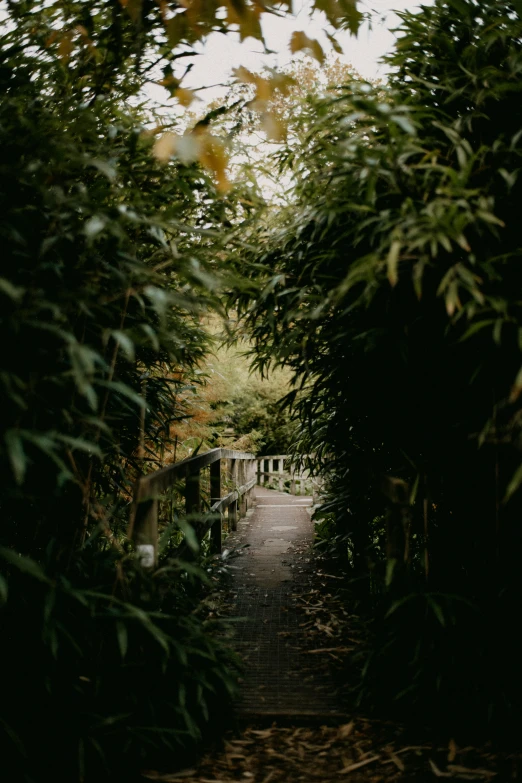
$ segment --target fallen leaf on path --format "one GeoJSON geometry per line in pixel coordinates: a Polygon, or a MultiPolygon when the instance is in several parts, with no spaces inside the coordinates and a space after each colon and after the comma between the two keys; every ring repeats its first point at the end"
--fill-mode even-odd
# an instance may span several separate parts
{"type": "Polygon", "coordinates": [[[369,764],[379,760],[381,756],[373,756],[368,759],[363,760],[350,765],[340,770],[338,774],[343,775],[347,774],[369,764]]]}
{"type": "Polygon", "coordinates": [[[340,647],[333,647],[331,648],[320,648],[312,650],[304,651],[306,655],[307,654],[327,653],[336,652],[343,653],[348,652],[354,648],[340,647]]]}
{"type": "Polygon", "coordinates": [[[455,760],[456,756],[457,756],[458,750],[456,743],[454,739],[450,739],[449,743],[448,762],[451,763],[455,760]]]}
{"type": "Polygon", "coordinates": [[[352,732],[354,728],[354,722],[353,720],[348,723],[340,726],[338,730],[338,737],[343,740],[348,738],[352,732]]]}
{"type": "Polygon", "coordinates": [[[184,778],[192,777],[197,774],[197,770],[193,769],[188,769],[175,773],[171,773],[163,774],[152,771],[143,772],[142,774],[145,778],[163,783],[169,783],[172,781],[178,781],[184,778]]]}
{"type": "Polygon", "coordinates": [[[432,760],[433,759],[429,759],[429,763],[432,771],[433,773],[436,777],[442,777],[447,778],[452,777],[452,773],[448,772],[442,772],[432,760]]]}
{"type": "Polygon", "coordinates": [[[389,757],[389,762],[385,762],[388,763],[393,763],[402,773],[405,769],[405,766],[403,762],[395,753],[391,752],[388,753],[389,757]]]}
{"type": "Polygon", "coordinates": [[[492,771],[483,769],[473,769],[461,766],[462,765],[453,765],[449,764],[448,769],[451,773],[464,779],[474,780],[487,778],[489,779],[496,777],[496,773],[492,771]]]}

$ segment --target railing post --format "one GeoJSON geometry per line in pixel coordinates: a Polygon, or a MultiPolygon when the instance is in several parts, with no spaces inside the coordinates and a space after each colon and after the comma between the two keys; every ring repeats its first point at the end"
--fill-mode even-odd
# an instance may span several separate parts
{"type": "MultiPolygon", "coordinates": [[[[245,464],[245,483],[249,482],[251,478],[251,461],[246,459],[245,464]]],[[[249,490],[245,493],[246,507],[247,511],[252,505],[251,489],[249,490]]]]}
{"type": "MultiPolygon", "coordinates": [[[[229,505],[228,512],[229,527],[233,531],[237,531],[238,503],[236,499],[229,505]]],[[[231,458],[230,463],[230,477],[236,486],[237,484],[237,461],[231,458]]]]}
{"type": "Polygon", "coordinates": [[[284,487],[284,456],[279,454],[278,463],[278,471],[280,475],[278,481],[279,491],[283,491],[284,487]]]}
{"type": "MultiPolygon", "coordinates": [[[[251,482],[252,474],[252,460],[245,460],[245,483],[251,482]]],[[[250,489],[245,492],[245,503],[247,512],[252,506],[252,490],[250,489]]]]}
{"type": "MultiPolygon", "coordinates": [[[[221,499],[221,460],[218,460],[210,465],[210,491],[211,499],[210,504],[211,506],[221,499]]],[[[211,550],[214,554],[222,552],[222,516],[220,511],[219,517],[211,527],[211,550]]]]}
{"type": "Polygon", "coordinates": [[[132,527],[132,538],[135,543],[136,549],[140,563],[144,568],[151,568],[155,566],[157,562],[158,526],[157,522],[158,516],[158,499],[151,499],[140,502],[136,505],[135,515],[132,527]]]}
{"type": "MultiPolygon", "coordinates": [[[[241,487],[245,482],[245,460],[241,459],[238,465],[238,483],[241,487]]],[[[239,514],[240,518],[245,516],[247,509],[246,498],[246,494],[243,494],[239,499],[239,514]]]]}
{"type": "MultiPolygon", "coordinates": [[[[250,465],[251,463],[251,472],[250,479],[252,480],[256,478],[256,459],[252,459],[250,465]]],[[[254,484],[250,491],[251,504],[254,505],[256,500],[256,484],[254,484]]]]}

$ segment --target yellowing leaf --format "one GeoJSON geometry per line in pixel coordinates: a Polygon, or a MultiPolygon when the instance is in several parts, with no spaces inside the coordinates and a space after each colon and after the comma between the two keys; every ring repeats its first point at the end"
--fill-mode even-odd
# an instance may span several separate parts
{"type": "Polygon", "coordinates": [[[180,162],[186,165],[197,161],[204,167],[214,174],[218,189],[224,193],[231,186],[226,173],[228,162],[228,156],[223,142],[218,138],[209,134],[205,128],[197,128],[192,132],[181,135],[169,131],[163,134],[155,143],[153,147],[153,154],[158,161],[166,163],[175,155],[180,162]]]}
{"type": "Polygon", "coordinates": [[[169,45],[174,48],[183,40],[189,38],[189,27],[186,12],[177,13],[177,14],[168,20],[166,27],[167,34],[169,45]]]}
{"type": "Polygon", "coordinates": [[[448,286],[445,298],[446,310],[450,318],[455,313],[456,309],[460,309],[462,305],[461,304],[458,292],[458,284],[456,281],[452,281],[448,286]]]}
{"type": "Polygon", "coordinates": [[[324,12],[329,22],[336,28],[339,20],[342,15],[341,9],[337,0],[315,0],[315,8],[324,12]]]}
{"type": "Polygon", "coordinates": [[[323,49],[317,40],[309,38],[303,31],[295,31],[292,35],[290,41],[290,51],[294,53],[305,50],[312,56],[322,64],[325,60],[323,49]]]}
{"type": "Polygon", "coordinates": [[[255,100],[250,104],[253,109],[257,111],[262,111],[266,108],[266,104],[271,98],[273,94],[273,90],[279,86],[276,79],[267,79],[257,74],[251,72],[242,66],[238,68],[234,69],[233,73],[238,81],[244,83],[256,85],[256,93],[255,100]]]}
{"type": "Polygon", "coordinates": [[[219,139],[209,134],[202,135],[202,149],[199,158],[200,163],[206,168],[210,170],[214,173],[217,183],[218,189],[223,192],[228,191],[230,184],[226,172],[228,161],[228,157],[223,142],[219,139]]]}
{"type": "Polygon", "coordinates": [[[57,38],[59,33],[55,29],[51,34],[45,41],[45,47],[48,48],[54,43],[57,38]]]}
{"type": "Polygon", "coordinates": [[[288,74],[284,74],[275,72],[271,75],[270,82],[273,91],[277,90],[283,95],[288,95],[290,88],[296,84],[296,79],[292,76],[288,74]]]}
{"type": "Polygon", "coordinates": [[[257,89],[256,92],[256,99],[262,101],[268,101],[272,96],[272,86],[269,80],[260,77],[257,79],[256,84],[257,89]]]}
{"type": "Polygon", "coordinates": [[[252,37],[258,40],[263,40],[263,36],[259,18],[255,11],[249,10],[241,17],[239,22],[240,34],[240,41],[242,41],[249,37],[252,37]]]}
{"type": "Polygon", "coordinates": [[[70,32],[66,32],[61,38],[58,48],[58,52],[59,56],[64,64],[67,63],[74,48],[72,39],[72,35],[70,32]]]}
{"type": "Polygon", "coordinates": [[[182,106],[186,107],[190,106],[193,101],[197,99],[197,97],[194,92],[188,89],[180,87],[181,88],[176,89],[174,94],[177,99],[182,106]]]}
{"type": "Polygon", "coordinates": [[[167,132],[155,141],[153,148],[153,154],[156,159],[161,162],[164,163],[168,162],[175,152],[177,135],[171,132],[167,132]]]}
{"type": "Polygon", "coordinates": [[[231,1],[233,0],[228,0],[226,4],[227,12],[227,24],[235,24],[239,25],[241,17],[240,13],[237,7],[237,2],[231,1]]]}
{"type": "Polygon", "coordinates": [[[233,74],[239,82],[243,83],[247,83],[256,84],[258,77],[242,65],[237,68],[233,69],[233,74]]]}
{"type": "Polygon", "coordinates": [[[134,23],[137,23],[141,17],[142,12],[143,0],[119,0],[120,4],[127,12],[134,23]]]}
{"type": "Polygon", "coordinates": [[[160,81],[159,84],[164,87],[172,93],[170,94],[174,94],[178,88],[180,83],[179,79],[178,79],[171,74],[167,74],[165,78],[160,81]]]}
{"type": "Polygon", "coordinates": [[[335,52],[342,55],[343,51],[342,47],[334,35],[325,30],[325,33],[335,52]]]}
{"type": "Polygon", "coordinates": [[[157,160],[164,163],[168,162],[174,155],[179,159],[181,163],[187,165],[200,159],[203,144],[200,136],[195,133],[189,133],[181,135],[171,132],[166,132],[156,141],[153,147],[153,153],[157,160]]]}
{"type": "Polygon", "coordinates": [[[522,391],[522,367],[518,373],[516,377],[515,381],[511,389],[510,397],[509,398],[509,402],[512,403],[516,401],[519,397],[522,391]]]}
{"type": "Polygon", "coordinates": [[[454,739],[450,739],[449,743],[448,754],[448,763],[453,763],[458,753],[458,748],[454,739]]]}
{"type": "Polygon", "coordinates": [[[165,22],[167,21],[168,7],[166,0],[157,0],[160,9],[160,13],[163,21],[165,22]]]}
{"type": "Polygon", "coordinates": [[[267,137],[267,139],[278,142],[283,140],[286,136],[286,126],[270,112],[266,112],[262,115],[261,126],[267,137]]]}
{"type": "Polygon", "coordinates": [[[391,244],[387,259],[388,279],[391,285],[395,286],[398,280],[398,265],[401,243],[399,240],[394,240],[391,244]]]}

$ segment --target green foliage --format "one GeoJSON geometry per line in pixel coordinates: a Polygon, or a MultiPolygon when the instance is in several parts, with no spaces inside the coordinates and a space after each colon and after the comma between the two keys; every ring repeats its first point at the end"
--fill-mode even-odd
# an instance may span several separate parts
{"type": "MultiPolygon", "coordinates": [[[[501,616],[506,626],[522,590],[517,559],[520,548],[520,381],[522,317],[519,292],[522,245],[517,208],[520,199],[522,24],[513,3],[439,0],[416,15],[402,14],[402,33],[391,61],[395,70],[389,87],[377,89],[366,83],[340,85],[334,97],[316,103],[317,117],[300,158],[289,157],[296,185],[293,204],[259,229],[251,243],[251,281],[264,285],[261,295],[243,293],[232,297],[256,339],[256,364],[263,369],[275,362],[292,369],[299,391],[293,405],[301,428],[296,450],[315,455],[314,468],[326,476],[331,496],[324,510],[334,518],[333,533],[342,544],[341,556],[386,604],[420,592],[431,607],[429,594],[458,595],[477,605],[483,624],[501,616]],[[388,564],[373,521],[384,519],[387,532],[388,564]]],[[[391,646],[382,643],[378,677],[392,682],[400,661],[408,659],[411,641],[391,615],[385,626],[391,646]]],[[[438,705],[443,712],[453,709],[460,686],[454,671],[438,705]]],[[[488,644],[480,648],[480,682],[498,663],[488,644]]],[[[479,722],[488,720],[489,689],[482,690],[484,708],[466,713],[479,722]]],[[[431,699],[430,676],[419,676],[418,703],[431,699]]],[[[444,648],[450,658],[456,642],[444,626],[444,648]]],[[[438,649],[430,624],[424,640],[430,649],[438,649]]],[[[509,628],[496,624],[504,644],[511,643],[509,628]]],[[[518,714],[521,704],[517,696],[504,713],[518,714]]],[[[412,665],[421,670],[427,657],[419,654],[412,665]]],[[[470,688],[471,673],[457,666],[470,688]]],[[[511,666],[509,676],[519,681],[519,673],[511,666]]],[[[477,653],[469,644],[467,657],[477,653]]]]}
{"type": "Polygon", "coordinates": [[[215,306],[220,283],[214,260],[219,228],[237,213],[236,193],[219,197],[210,178],[198,166],[160,165],[152,155],[153,136],[143,130],[150,118],[130,99],[143,79],[129,66],[129,52],[116,41],[121,8],[118,3],[97,3],[98,14],[99,54],[85,46],[67,55],[56,14],[72,14],[67,24],[79,21],[74,14],[94,12],[94,3],[13,3],[0,46],[0,232],[3,264],[0,273],[0,336],[4,349],[0,371],[0,491],[2,560],[8,564],[1,582],[4,673],[1,725],[3,766],[16,770],[16,780],[95,780],[160,762],[163,753],[182,761],[199,741],[216,704],[221,711],[230,694],[234,663],[215,641],[200,602],[203,595],[192,565],[162,561],[160,570],[145,576],[123,552],[134,480],[140,472],[157,463],[172,422],[187,415],[185,392],[198,380],[197,366],[212,342],[202,323],[202,315],[215,306]],[[105,26],[112,6],[117,21],[105,26]]]}
{"type": "Polygon", "coordinates": [[[49,537],[58,534],[70,547],[105,515],[116,528],[123,522],[133,478],[168,432],[169,422],[185,415],[184,389],[197,378],[192,370],[208,349],[209,339],[200,323],[200,314],[214,302],[218,282],[208,256],[214,228],[232,216],[234,199],[217,198],[212,183],[197,167],[159,166],[150,155],[151,139],[143,133],[140,113],[127,110],[117,98],[99,97],[93,104],[81,103],[76,89],[62,90],[59,61],[40,62],[27,46],[18,50],[19,31],[4,37],[2,50],[0,122],[2,187],[0,232],[4,246],[0,329],[3,343],[16,348],[4,354],[0,386],[3,421],[0,451],[2,474],[1,504],[6,521],[2,531],[3,542],[38,552],[49,537]],[[151,451],[139,454],[139,443],[145,442],[151,451]],[[25,525],[17,524],[22,513],[25,525]]]}
{"type": "Polygon", "coordinates": [[[284,398],[291,392],[290,373],[280,369],[271,373],[265,378],[252,372],[251,359],[247,354],[250,346],[247,339],[241,339],[234,322],[226,323],[226,332],[222,320],[215,317],[209,319],[208,328],[215,341],[213,349],[199,365],[200,378],[203,382],[194,387],[190,396],[186,398],[188,418],[171,426],[171,438],[177,438],[177,459],[188,456],[198,444],[203,449],[219,446],[257,453],[286,453],[293,435],[289,412],[284,406],[284,398]]]}
{"type": "Polygon", "coordinates": [[[0,743],[4,770],[10,770],[10,780],[40,780],[44,776],[57,781],[113,779],[115,768],[124,779],[136,779],[141,769],[165,763],[170,767],[187,762],[209,732],[211,717],[218,715],[221,722],[235,688],[232,673],[235,663],[229,651],[214,637],[220,623],[208,618],[203,604],[195,611],[206,576],[192,565],[170,560],[152,574],[137,568],[132,557],[107,549],[102,556],[91,546],[76,554],[65,571],[55,559],[61,543],[50,541],[44,563],[13,555],[10,550],[0,550],[6,588],[0,611],[3,634],[2,704],[0,708],[0,743]]]}
{"type": "Polygon", "coordinates": [[[277,389],[266,384],[266,388],[253,389],[254,384],[249,388],[246,392],[233,398],[231,402],[230,419],[236,434],[255,434],[256,451],[260,454],[284,454],[288,451],[293,433],[293,426],[289,420],[289,416],[286,410],[281,405],[282,397],[278,396],[277,389]]]}

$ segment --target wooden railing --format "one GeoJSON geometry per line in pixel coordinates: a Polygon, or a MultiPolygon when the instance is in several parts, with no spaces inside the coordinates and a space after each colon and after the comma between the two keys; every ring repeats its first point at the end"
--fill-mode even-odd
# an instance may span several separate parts
{"type": "Polygon", "coordinates": [[[258,485],[263,486],[275,487],[281,491],[286,488],[293,495],[303,495],[309,493],[315,497],[320,487],[320,483],[315,479],[310,476],[310,472],[306,469],[296,469],[288,455],[265,455],[267,456],[257,457],[257,481],[258,485]]]}
{"type": "Polygon", "coordinates": [[[222,527],[224,511],[228,509],[229,526],[234,531],[237,527],[237,520],[244,515],[255,499],[256,471],[256,455],[225,449],[217,448],[184,460],[139,478],[136,482],[128,534],[135,544],[143,567],[153,567],[158,561],[158,523],[159,505],[167,492],[180,480],[185,480],[185,511],[190,520],[199,541],[210,531],[211,550],[216,553],[222,552],[222,527]],[[202,508],[201,471],[210,466],[210,507],[205,512],[202,508]],[[227,473],[235,489],[222,498],[222,463],[226,460],[227,473]]]}

